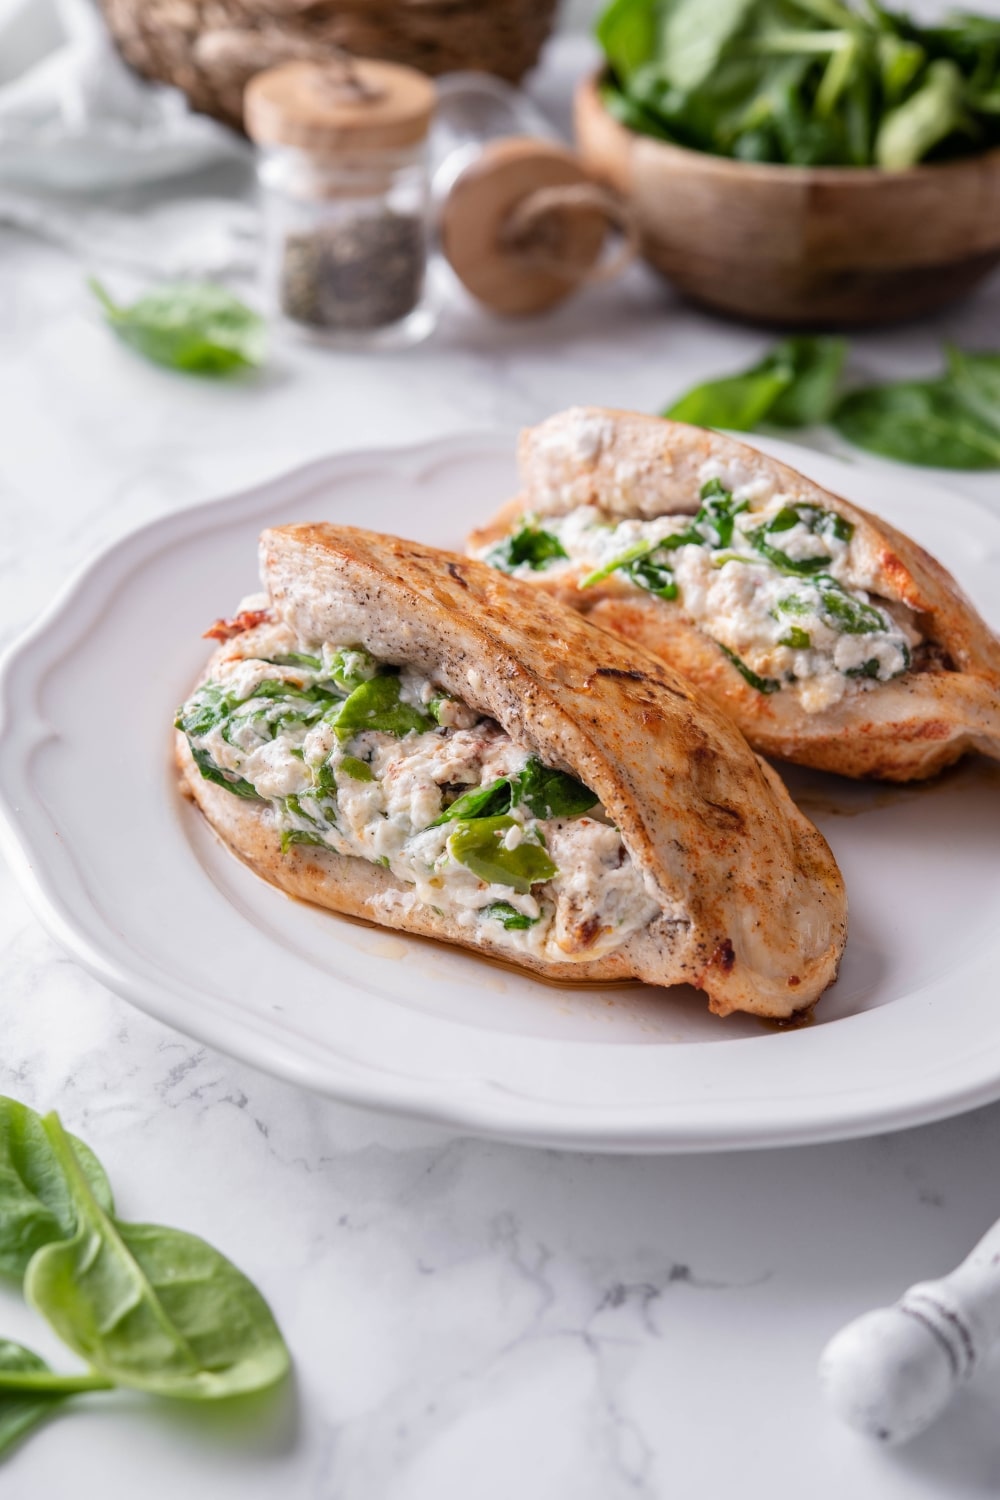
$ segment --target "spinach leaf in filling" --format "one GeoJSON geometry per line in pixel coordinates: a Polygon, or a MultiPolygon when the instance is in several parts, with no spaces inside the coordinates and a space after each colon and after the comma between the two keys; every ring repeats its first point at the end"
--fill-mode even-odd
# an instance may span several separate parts
{"type": "Polygon", "coordinates": [[[568,554],[557,536],[527,521],[518,531],[503,539],[488,555],[485,560],[494,567],[506,572],[511,572],[519,566],[527,565],[534,571],[541,571],[553,561],[569,558],[568,554]]]}
{"type": "Polygon", "coordinates": [[[558,874],[558,869],[541,845],[526,838],[513,849],[505,848],[504,840],[509,830],[520,826],[509,815],[458,822],[448,840],[447,848],[452,857],[488,884],[508,885],[520,894],[528,894],[533,884],[546,881],[558,874]]]}

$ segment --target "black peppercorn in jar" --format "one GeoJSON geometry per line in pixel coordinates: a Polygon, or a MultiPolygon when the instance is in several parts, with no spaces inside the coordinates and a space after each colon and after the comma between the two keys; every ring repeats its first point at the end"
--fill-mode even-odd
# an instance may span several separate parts
{"type": "Polygon", "coordinates": [[[265,232],[264,272],[268,304],[296,327],[333,344],[360,348],[404,346],[427,335],[434,317],[425,295],[428,230],[427,134],[435,99],[433,83],[415,70],[382,62],[346,59],[342,65],[289,63],[251,79],[246,95],[246,126],[258,145],[265,232]]]}

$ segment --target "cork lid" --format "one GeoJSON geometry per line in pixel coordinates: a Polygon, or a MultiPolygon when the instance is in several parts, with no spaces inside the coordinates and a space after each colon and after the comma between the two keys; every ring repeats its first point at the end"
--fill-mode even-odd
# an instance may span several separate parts
{"type": "Polygon", "coordinates": [[[296,60],[267,70],[250,79],[245,92],[245,123],[249,136],[260,144],[294,146],[321,155],[334,155],[342,149],[395,149],[417,144],[426,137],[435,105],[435,89],[431,80],[413,68],[380,61],[345,57],[322,64],[296,60]]]}
{"type": "Polygon", "coordinates": [[[517,316],[541,312],[556,305],[584,284],[620,270],[621,256],[605,268],[599,266],[610,226],[624,230],[622,208],[602,189],[589,180],[579,160],[568,149],[538,138],[501,139],[488,144],[454,181],[440,211],[441,246],[452,269],[470,293],[497,314],[517,316]]]}

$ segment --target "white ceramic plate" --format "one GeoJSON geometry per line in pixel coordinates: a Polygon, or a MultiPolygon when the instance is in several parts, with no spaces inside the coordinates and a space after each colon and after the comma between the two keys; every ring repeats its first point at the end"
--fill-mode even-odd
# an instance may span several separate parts
{"type": "MultiPolygon", "coordinates": [[[[133,534],[89,564],[11,655],[0,683],[0,809],[7,853],[50,932],[114,991],[177,1028],[263,1068],[334,1096],[524,1142],[619,1151],[676,1151],[815,1141],[915,1124],[1000,1097],[1000,930],[1000,773],[978,761],[917,790],[871,787],[793,771],[792,790],[829,839],[847,880],[852,930],[841,977],[807,1028],[779,1033],[747,1017],[713,1018],[693,990],[552,987],[442,946],[358,925],[284,898],[233,859],[176,792],[170,762],[170,720],[206,655],[201,630],[255,586],[255,541],[263,525],[333,518],[459,547],[466,528],[513,491],[512,439],[457,438],[418,448],[335,457],[241,495],[167,517],[133,534]]],[[[814,477],[903,526],[951,567],[993,623],[1000,624],[1000,521],[966,500],[922,487],[909,471],[878,474],[783,444],[768,444],[814,477]]]]}

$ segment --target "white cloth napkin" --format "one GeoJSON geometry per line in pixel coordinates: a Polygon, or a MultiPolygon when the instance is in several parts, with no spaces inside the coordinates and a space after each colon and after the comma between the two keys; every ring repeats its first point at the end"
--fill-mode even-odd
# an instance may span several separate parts
{"type": "Polygon", "coordinates": [[[213,162],[246,154],[246,146],[232,131],[192,111],[179,90],[142,81],[118,56],[94,0],[0,0],[0,220],[64,244],[88,261],[112,261],[158,275],[222,274],[231,269],[245,269],[251,256],[256,217],[245,204],[214,199],[169,203],[143,213],[121,212],[122,189],[181,177],[213,162]]]}

